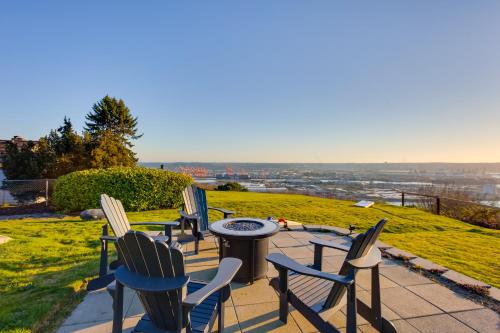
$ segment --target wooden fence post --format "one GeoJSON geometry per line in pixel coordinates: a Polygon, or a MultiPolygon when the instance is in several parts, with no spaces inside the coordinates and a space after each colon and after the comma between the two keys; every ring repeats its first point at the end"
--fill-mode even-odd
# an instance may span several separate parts
{"type": "Polygon", "coordinates": [[[439,215],[440,215],[440,197],[438,196],[436,196],[436,214],[439,215]]]}
{"type": "Polygon", "coordinates": [[[402,196],[401,200],[401,204],[404,208],[405,204],[405,193],[403,192],[401,192],[402,196]]]}
{"type": "Polygon", "coordinates": [[[49,182],[47,178],[45,181],[45,195],[46,203],[46,207],[48,207],[49,199],[49,182]]]}

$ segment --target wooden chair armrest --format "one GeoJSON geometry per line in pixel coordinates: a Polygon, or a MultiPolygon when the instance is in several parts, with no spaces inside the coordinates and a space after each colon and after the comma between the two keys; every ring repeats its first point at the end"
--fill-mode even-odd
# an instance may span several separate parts
{"type": "Polygon", "coordinates": [[[182,218],[190,220],[196,220],[200,218],[198,214],[194,213],[195,214],[188,214],[183,210],[179,210],[179,214],[180,214],[182,218]]]}
{"type": "Polygon", "coordinates": [[[134,290],[148,292],[166,292],[180,289],[187,285],[189,281],[189,276],[182,276],[173,278],[153,277],[148,277],[129,271],[125,266],[120,266],[115,272],[115,279],[123,285],[134,290]]]}
{"type": "Polygon", "coordinates": [[[352,266],[358,269],[368,269],[373,267],[379,264],[382,260],[381,254],[380,250],[374,247],[373,247],[371,251],[365,256],[360,258],[349,260],[348,263],[352,266]]]}
{"type": "Polygon", "coordinates": [[[105,236],[100,236],[100,240],[109,241],[115,242],[117,241],[117,237],[113,236],[109,236],[107,235],[105,236]]]}
{"type": "Polygon", "coordinates": [[[354,282],[352,278],[348,276],[337,275],[316,270],[307,266],[298,263],[292,259],[280,253],[272,253],[266,257],[266,260],[272,263],[278,270],[283,269],[290,270],[302,275],[310,276],[315,277],[326,280],[340,283],[344,285],[349,285],[354,282]]]}
{"type": "Polygon", "coordinates": [[[331,248],[347,252],[350,250],[350,247],[335,243],[331,241],[324,240],[319,238],[315,238],[311,240],[310,239],[310,243],[316,246],[325,247],[331,248]]]}
{"type": "Polygon", "coordinates": [[[214,293],[229,285],[232,280],[242,265],[242,261],[240,259],[228,257],[229,258],[225,258],[220,262],[218,271],[215,277],[207,285],[200,289],[192,293],[187,295],[183,302],[183,305],[188,308],[192,308],[200,304],[208,297],[214,293]]]}
{"type": "Polygon", "coordinates": [[[130,225],[141,225],[158,226],[169,226],[176,227],[180,225],[180,222],[176,221],[169,221],[167,222],[140,222],[130,223],[130,225]]]}
{"type": "Polygon", "coordinates": [[[228,210],[221,208],[209,206],[207,208],[211,210],[215,210],[223,213],[225,218],[236,213],[235,211],[228,210]]]}

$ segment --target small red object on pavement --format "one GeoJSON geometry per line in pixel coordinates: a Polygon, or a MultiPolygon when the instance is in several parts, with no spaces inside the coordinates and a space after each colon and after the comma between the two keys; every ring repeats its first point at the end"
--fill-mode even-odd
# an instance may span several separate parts
{"type": "Polygon", "coordinates": [[[285,218],[281,217],[278,219],[279,224],[280,223],[283,223],[285,228],[287,228],[287,222],[285,218]]]}

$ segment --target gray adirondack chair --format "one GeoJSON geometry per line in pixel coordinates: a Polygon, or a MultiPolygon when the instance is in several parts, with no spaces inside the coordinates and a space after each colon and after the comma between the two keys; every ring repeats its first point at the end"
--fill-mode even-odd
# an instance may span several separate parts
{"type": "Polygon", "coordinates": [[[241,260],[234,258],[226,258],[220,262],[217,274],[210,283],[194,282],[185,274],[183,253],[177,249],[169,247],[165,242],[155,241],[145,233],[134,231],[128,231],[125,235],[119,238],[116,243],[117,249],[123,259],[123,265],[116,270],[116,283],[107,288],[113,297],[113,333],[122,332],[123,310],[123,286],[133,289],[136,293],[145,310],[145,314],[135,328],[133,332],[157,333],[180,332],[210,332],[217,316],[218,318],[218,331],[223,333],[225,301],[230,297],[231,290],[230,283],[242,264],[241,260]]]}
{"type": "Polygon", "coordinates": [[[102,288],[114,280],[114,274],[108,272],[108,267],[117,268],[121,258],[114,262],[108,265],[108,243],[116,241],[118,237],[122,237],[127,231],[131,230],[131,226],[135,225],[164,226],[164,234],[157,231],[148,231],[147,233],[156,240],[164,241],[171,246],[181,249],[181,244],[172,241],[172,228],[180,225],[178,221],[166,222],[147,222],[129,223],[128,219],[122,204],[120,201],[105,194],[101,194],[101,207],[108,222],[102,228],[102,236],[100,237],[101,245],[101,251],[99,275],[97,279],[90,281],[87,287],[88,290],[94,290],[102,288]],[[114,235],[109,235],[108,224],[111,228],[114,235]]]}
{"type": "Polygon", "coordinates": [[[315,247],[314,265],[311,267],[300,264],[282,254],[274,253],[265,258],[274,265],[279,273],[279,277],[272,279],[271,284],[280,293],[280,320],[286,323],[288,315],[288,303],[292,304],[301,313],[321,332],[340,332],[327,320],[345,305],[347,295],[347,333],[356,333],[356,313],[358,313],[381,332],[397,332],[392,324],[381,316],[381,308],[379,274],[379,264],[381,260],[381,253],[374,245],[387,220],[383,219],[363,234],[356,236],[349,247],[321,239],[314,239],[310,241],[315,247]],[[325,247],[337,249],[347,252],[346,258],[337,275],[321,271],[322,252],[325,247]],[[372,278],[371,297],[371,307],[356,298],[355,280],[357,271],[361,269],[371,269],[372,278]]]}
{"type": "Polygon", "coordinates": [[[220,208],[207,206],[206,194],[205,190],[200,188],[193,184],[186,187],[182,192],[184,203],[183,209],[179,210],[181,225],[181,235],[178,239],[179,243],[195,242],[195,253],[198,254],[199,250],[199,241],[203,239],[205,234],[208,233],[208,226],[209,222],[208,217],[208,210],[214,210],[223,213],[224,219],[234,214],[236,212],[220,208]],[[186,225],[190,227],[192,231],[190,235],[185,234],[186,225]]]}

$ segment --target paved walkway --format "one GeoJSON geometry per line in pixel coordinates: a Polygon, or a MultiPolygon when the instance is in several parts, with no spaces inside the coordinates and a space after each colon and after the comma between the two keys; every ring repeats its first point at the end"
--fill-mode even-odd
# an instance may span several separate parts
{"type": "MultiPolygon", "coordinates": [[[[385,259],[381,267],[382,308],[384,317],[392,321],[399,332],[500,332],[500,316],[493,311],[473,302],[454,292],[401,265],[396,261],[385,259]]],[[[315,328],[300,314],[295,310],[291,311],[289,322],[285,325],[278,320],[278,295],[268,284],[270,278],[277,275],[276,270],[270,265],[267,279],[256,281],[252,286],[233,283],[231,300],[227,302],[225,325],[225,332],[316,332],[315,328]]],[[[112,300],[105,290],[90,292],[58,331],[58,333],[75,332],[111,332],[112,300]]],[[[311,264],[313,259],[313,251],[308,241],[315,236],[340,242],[348,242],[349,239],[331,234],[302,231],[282,231],[271,240],[270,252],[281,252],[304,264],[311,264]]],[[[218,259],[217,248],[213,237],[209,237],[201,246],[200,254],[194,257],[192,244],[188,245],[186,256],[187,269],[192,279],[208,281],[216,274],[218,259]]],[[[129,332],[136,324],[143,312],[142,306],[135,295],[127,289],[125,299],[125,307],[124,332],[129,332]]],[[[326,271],[337,272],[344,258],[344,253],[336,250],[325,249],[323,266],[326,271]]],[[[357,278],[359,298],[368,301],[370,296],[370,271],[361,271],[357,278]]],[[[330,320],[343,332],[345,325],[345,308],[330,320]]],[[[376,331],[359,316],[358,325],[358,332],[369,332],[376,331]]]]}

